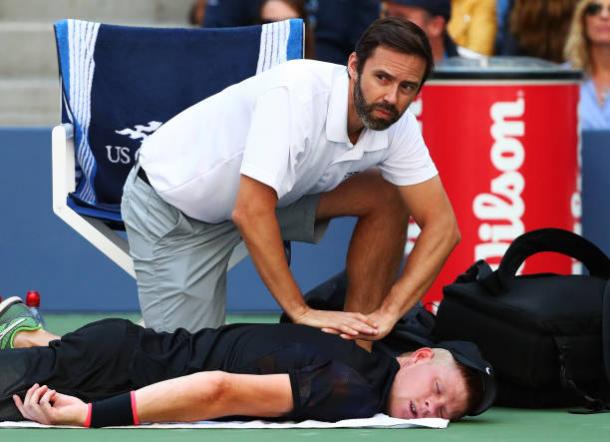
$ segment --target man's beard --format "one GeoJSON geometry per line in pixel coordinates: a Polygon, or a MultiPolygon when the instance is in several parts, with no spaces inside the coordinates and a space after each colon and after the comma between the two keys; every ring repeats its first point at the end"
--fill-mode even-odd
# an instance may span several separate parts
{"type": "Polygon", "coordinates": [[[361,86],[361,75],[359,75],[355,85],[353,95],[356,112],[362,121],[365,127],[371,130],[380,131],[386,129],[397,121],[401,117],[404,112],[399,112],[396,107],[386,102],[384,102],[369,104],[364,97],[361,86]],[[376,109],[380,109],[389,113],[391,117],[388,119],[374,117],[373,113],[376,109]]]}

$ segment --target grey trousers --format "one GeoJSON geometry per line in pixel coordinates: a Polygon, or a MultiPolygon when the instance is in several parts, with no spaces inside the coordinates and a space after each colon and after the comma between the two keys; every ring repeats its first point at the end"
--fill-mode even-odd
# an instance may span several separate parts
{"type": "MultiPolygon", "coordinates": [[[[232,221],[215,224],[205,223],[189,217],[162,199],[149,184],[137,177],[137,164],[129,174],[124,187],[121,209],[137,279],[139,303],[146,326],[158,331],[172,331],[181,326],[192,332],[205,327],[217,327],[225,323],[225,315],[227,267],[232,251],[241,241],[240,233],[232,221]]],[[[292,241],[319,242],[329,222],[316,222],[315,215],[320,195],[310,195],[302,198],[290,206],[276,210],[283,239],[292,241]]]]}

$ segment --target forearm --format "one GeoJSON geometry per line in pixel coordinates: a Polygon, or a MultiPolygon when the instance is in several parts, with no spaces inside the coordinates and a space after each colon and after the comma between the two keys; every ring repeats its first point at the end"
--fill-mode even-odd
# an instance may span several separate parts
{"type": "Polygon", "coordinates": [[[259,212],[243,214],[244,222],[239,222],[238,227],[250,254],[253,262],[262,280],[283,310],[293,319],[303,313],[307,308],[300,290],[290,271],[285,255],[278,221],[274,211],[270,212],[259,212]]]}
{"type": "Polygon", "coordinates": [[[438,219],[424,226],[408,259],[402,274],[392,288],[379,309],[383,315],[398,320],[422,298],[435,280],[451,252],[459,242],[460,237],[456,222],[451,212],[443,221],[438,219]]]}
{"type": "Polygon", "coordinates": [[[145,387],[136,391],[136,404],[138,416],[141,422],[184,422],[205,420],[234,415],[269,417],[277,417],[292,410],[292,398],[289,378],[287,374],[265,375],[252,375],[234,374],[218,371],[198,373],[165,381],[145,387]]]}
{"type": "Polygon", "coordinates": [[[195,388],[200,373],[179,378],[164,381],[141,388],[135,392],[136,406],[137,412],[140,422],[185,422],[209,419],[221,416],[217,406],[217,394],[221,381],[221,375],[217,372],[206,372],[206,388],[195,388]]]}

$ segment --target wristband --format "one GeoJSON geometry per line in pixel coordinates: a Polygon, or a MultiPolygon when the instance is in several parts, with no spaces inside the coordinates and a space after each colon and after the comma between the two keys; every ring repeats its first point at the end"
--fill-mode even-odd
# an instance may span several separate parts
{"type": "Polygon", "coordinates": [[[140,425],[139,417],[137,411],[136,400],[135,391],[131,391],[130,393],[131,405],[132,412],[133,424],[137,426],[140,425]]]}
{"type": "Polygon", "coordinates": [[[135,405],[132,401],[135,397],[132,392],[128,392],[105,399],[93,402],[91,405],[91,412],[90,427],[94,428],[98,428],[110,426],[124,426],[137,425],[138,423],[135,405]]]}
{"type": "Polygon", "coordinates": [[[91,402],[90,404],[89,402],[87,405],[87,413],[85,421],[83,425],[86,428],[90,428],[91,424],[92,406],[91,402]]]}

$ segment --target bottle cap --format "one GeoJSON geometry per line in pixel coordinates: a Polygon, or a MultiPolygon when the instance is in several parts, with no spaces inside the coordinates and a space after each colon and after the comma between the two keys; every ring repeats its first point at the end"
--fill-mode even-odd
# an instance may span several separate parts
{"type": "Polygon", "coordinates": [[[40,295],[38,291],[28,291],[26,295],[26,305],[31,308],[33,307],[38,308],[40,307],[40,295]]]}

